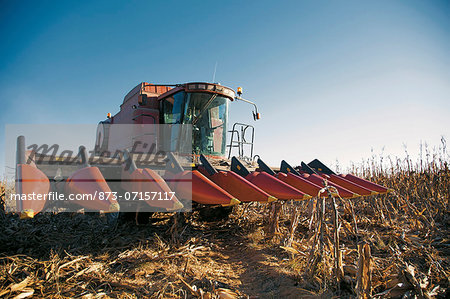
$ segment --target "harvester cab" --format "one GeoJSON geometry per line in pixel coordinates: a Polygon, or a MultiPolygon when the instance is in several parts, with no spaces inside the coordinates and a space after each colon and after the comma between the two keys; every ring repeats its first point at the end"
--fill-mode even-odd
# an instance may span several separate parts
{"type": "MultiPolygon", "coordinates": [[[[245,136],[247,131],[237,131],[238,127],[254,128],[247,124],[235,124],[232,131],[231,142],[227,146],[227,130],[229,114],[229,102],[237,100],[249,103],[254,106],[253,116],[255,120],[260,118],[256,104],[241,97],[242,88],[238,88],[238,95],[230,88],[218,84],[197,82],[173,85],[157,85],[145,83],[141,83],[126,95],[118,113],[99,123],[97,131],[96,152],[100,153],[105,151],[112,152],[123,150],[123,137],[136,141],[137,136],[133,132],[127,137],[122,132],[119,136],[110,130],[112,124],[163,124],[164,131],[154,132],[153,137],[141,141],[157,145],[159,149],[170,151],[180,150],[189,139],[192,144],[192,152],[195,158],[202,154],[214,159],[225,159],[227,148],[229,157],[233,149],[239,148],[238,157],[249,160],[253,153],[254,130],[248,143],[245,136]],[[183,131],[183,126],[178,125],[191,125],[192,135],[188,136],[183,131]],[[250,148],[250,156],[245,157],[244,146],[250,148]]],[[[130,151],[139,151],[135,148],[130,148],[130,142],[126,142],[130,151]]],[[[194,158],[194,164],[198,160],[194,158]]]]}

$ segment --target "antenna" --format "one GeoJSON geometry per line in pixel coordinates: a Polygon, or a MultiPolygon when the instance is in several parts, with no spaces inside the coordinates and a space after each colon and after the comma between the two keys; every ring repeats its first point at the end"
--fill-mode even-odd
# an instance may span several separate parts
{"type": "Polygon", "coordinates": [[[215,77],[217,68],[218,62],[216,61],[213,74],[212,83],[215,83],[215,77]]]}

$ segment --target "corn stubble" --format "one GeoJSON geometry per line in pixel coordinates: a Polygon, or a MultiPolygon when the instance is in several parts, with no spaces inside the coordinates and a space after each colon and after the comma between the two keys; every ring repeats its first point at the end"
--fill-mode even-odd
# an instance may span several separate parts
{"type": "MultiPolygon", "coordinates": [[[[244,298],[248,296],[289,298],[346,297],[371,298],[444,298],[449,295],[450,260],[449,221],[450,173],[448,165],[449,159],[443,139],[441,149],[431,151],[425,146],[423,157],[414,163],[407,154],[405,159],[375,156],[350,169],[352,173],[396,190],[389,194],[346,200],[340,198],[312,199],[306,202],[273,203],[266,205],[253,204],[238,206],[228,220],[212,223],[200,222],[195,213],[188,215],[186,223],[180,223],[176,239],[172,234],[173,216],[165,214],[155,214],[152,225],[140,226],[124,223],[112,228],[107,226],[104,218],[77,214],[44,214],[32,220],[21,221],[15,216],[5,212],[3,202],[0,211],[0,297],[11,298],[43,297],[120,298],[244,298]]],[[[3,183],[0,192],[5,201],[5,188],[3,183]]]]}

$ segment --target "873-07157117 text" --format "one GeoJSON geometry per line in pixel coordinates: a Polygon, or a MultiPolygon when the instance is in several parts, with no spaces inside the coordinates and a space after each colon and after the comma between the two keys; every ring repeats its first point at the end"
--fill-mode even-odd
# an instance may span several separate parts
{"type": "Polygon", "coordinates": [[[99,200],[114,200],[139,201],[170,201],[176,196],[175,192],[126,192],[122,193],[114,192],[96,192],[92,194],[66,194],[52,191],[46,194],[36,193],[21,194],[15,193],[10,195],[10,200],[18,200],[27,201],[38,200],[61,201],[67,200],[69,201],[92,200],[98,199],[99,200]]]}
{"type": "Polygon", "coordinates": [[[120,199],[131,200],[167,200],[172,200],[175,195],[175,192],[126,192],[122,195],[118,195],[119,200],[120,199]]]}

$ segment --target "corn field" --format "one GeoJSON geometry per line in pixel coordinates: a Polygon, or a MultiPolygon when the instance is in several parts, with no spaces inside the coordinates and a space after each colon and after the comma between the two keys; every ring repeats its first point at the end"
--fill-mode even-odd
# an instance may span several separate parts
{"type": "Polygon", "coordinates": [[[423,145],[418,161],[412,161],[407,152],[404,158],[374,156],[351,168],[349,172],[393,189],[389,194],[346,200],[340,198],[312,199],[306,202],[273,203],[264,205],[255,203],[237,206],[229,219],[212,222],[203,221],[197,212],[184,215],[184,220],[172,214],[154,214],[150,225],[142,226],[122,222],[114,227],[107,226],[105,218],[74,213],[44,214],[22,222],[16,215],[4,213],[5,185],[1,186],[2,206],[0,213],[0,297],[9,298],[43,297],[64,298],[249,298],[329,298],[333,297],[358,298],[448,298],[450,270],[449,212],[450,184],[449,156],[446,151],[446,143],[444,139],[440,148],[432,150],[423,145]]]}

